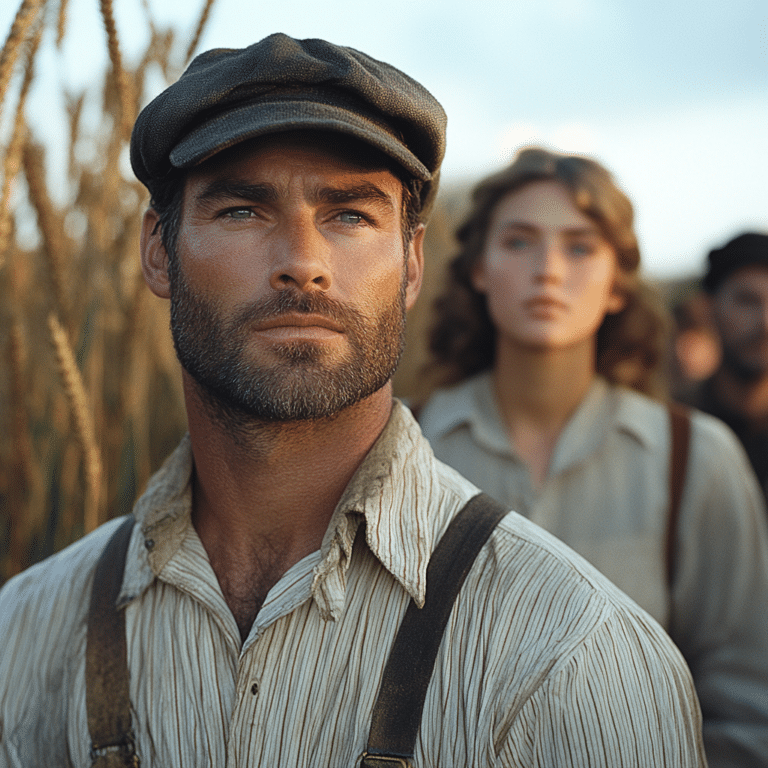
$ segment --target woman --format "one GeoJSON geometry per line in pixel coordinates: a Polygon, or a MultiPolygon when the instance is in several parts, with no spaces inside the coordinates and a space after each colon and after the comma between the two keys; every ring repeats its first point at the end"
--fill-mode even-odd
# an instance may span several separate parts
{"type": "Polygon", "coordinates": [[[420,412],[422,427],[438,456],[485,490],[565,541],[623,589],[668,629],[689,663],[703,704],[705,741],[711,765],[768,765],[768,548],[761,495],[736,439],[720,422],[697,412],[691,415],[691,439],[673,554],[674,580],[668,578],[665,556],[668,533],[671,434],[669,408],[657,399],[664,352],[665,323],[638,278],[640,259],[630,202],[606,169],[593,160],[531,148],[521,151],[509,167],[481,182],[474,192],[471,211],[458,232],[459,252],[451,263],[448,286],[436,304],[438,317],[430,339],[434,370],[444,388],[434,392],[420,412]]]}

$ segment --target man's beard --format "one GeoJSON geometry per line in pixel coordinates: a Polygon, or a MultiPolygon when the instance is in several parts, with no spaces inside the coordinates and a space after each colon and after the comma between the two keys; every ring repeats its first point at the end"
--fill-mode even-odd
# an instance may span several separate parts
{"type": "Polygon", "coordinates": [[[289,289],[277,292],[265,299],[240,308],[230,320],[223,319],[217,302],[208,300],[192,289],[179,269],[171,272],[171,328],[177,355],[182,365],[198,385],[198,390],[216,418],[233,428],[255,422],[285,422],[328,418],[371,395],[385,385],[394,373],[403,350],[405,333],[405,271],[397,294],[373,319],[320,293],[305,293],[289,289]],[[307,341],[274,343],[270,356],[278,361],[268,363],[246,355],[253,326],[286,313],[309,313],[323,315],[343,327],[348,343],[348,352],[341,361],[329,362],[323,345],[307,341]]]}
{"type": "Polygon", "coordinates": [[[761,330],[755,333],[749,338],[740,342],[737,346],[724,343],[722,347],[722,367],[726,369],[736,378],[745,382],[755,381],[762,378],[768,374],[768,355],[760,353],[757,348],[761,346],[765,347],[768,342],[765,337],[765,332],[761,330]],[[756,351],[750,351],[750,346],[754,347],[756,351]]]}

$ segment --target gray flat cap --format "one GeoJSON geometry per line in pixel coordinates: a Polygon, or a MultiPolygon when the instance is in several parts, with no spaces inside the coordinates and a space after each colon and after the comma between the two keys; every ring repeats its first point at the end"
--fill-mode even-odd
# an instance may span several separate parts
{"type": "Polygon", "coordinates": [[[337,46],[319,39],[296,40],[283,34],[274,34],[244,49],[215,49],[197,56],[178,80],[147,105],[138,116],[131,139],[131,161],[135,174],[153,194],[155,185],[175,169],[190,168],[237,142],[267,134],[300,129],[338,130],[374,146],[399,164],[410,177],[426,182],[423,199],[434,195],[440,164],[444,156],[446,117],[441,105],[423,86],[397,69],[351,48],[337,46]]]}

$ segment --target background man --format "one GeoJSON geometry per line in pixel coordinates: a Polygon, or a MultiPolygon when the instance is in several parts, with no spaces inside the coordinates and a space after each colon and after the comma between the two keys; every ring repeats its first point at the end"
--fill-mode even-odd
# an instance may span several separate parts
{"type": "MultiPolygon", "coordinates": [[[[478,489],[436,460],[406,408],[392,400],[390,379],[402,349],[404,314],[418,296],[423,267],[423,222],[443,155],[445,120],[441,107],[423,87],[392,67],[351,49],[274,35],[246,49],[205,53],[139,116],[132,138],[132,167],[153,195],[142,229],[142,265],[150,290],[171,302],[171,329],[183,372],[190,433],[150,483],[127,527],[114,522],[8,583],[0,595],[0,708],[3,763],[18,766],[107,764],[119,753],[130,763],[135,749],[144,766],[359,766],[385,661],[408,602],[424,605],[427,565],[444,528],[478,489]],[[96,600],[115,573],[127,641],[125,662],[110,655],[94,667],[86,653],[86,623],[92,583],[96,600]],[[91,681],[127,666],[130,734],[118,751],[93,737],[117,686],[106,685],[103,698],[92,694],[91,681]],[[98,556],[118,526],[130,536],[125,563],[94,579],[98,556]]],[[[652,620],[571,551],[513,513],[501,522],[476,560],[451,617],[427,695],[415,753],[418,766],[515,765],[693,766],[703,764],[700,715],[688,671],[669,639],[652,620]]]]}
{"type": "Polygon", "coordinates": [[[720,248],[709,252],[708,270],[703,279],[703,286],[710,298],[711,313],[721,341],[722,355],[720,368],[693,394],[692,403],[701,409],[722,419],[735,431],[745,448],[768,499],[768,235],[748,232],[739,235],[720,248]]]}

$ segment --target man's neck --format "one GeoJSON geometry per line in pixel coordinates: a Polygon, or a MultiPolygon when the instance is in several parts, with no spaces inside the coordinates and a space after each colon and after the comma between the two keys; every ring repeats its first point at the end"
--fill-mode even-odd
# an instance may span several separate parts
{"type": "Polygon", "coordinates": [[[390,385],[330,419],[285,423],[255,423],[234,433],[213,416],[191,383],[184,381],[195,470],[193,484],[193,522],[244,638],[268,591],[292,565],[319,548],[338,500],[387,422],[393,405],[390,385]]]}

